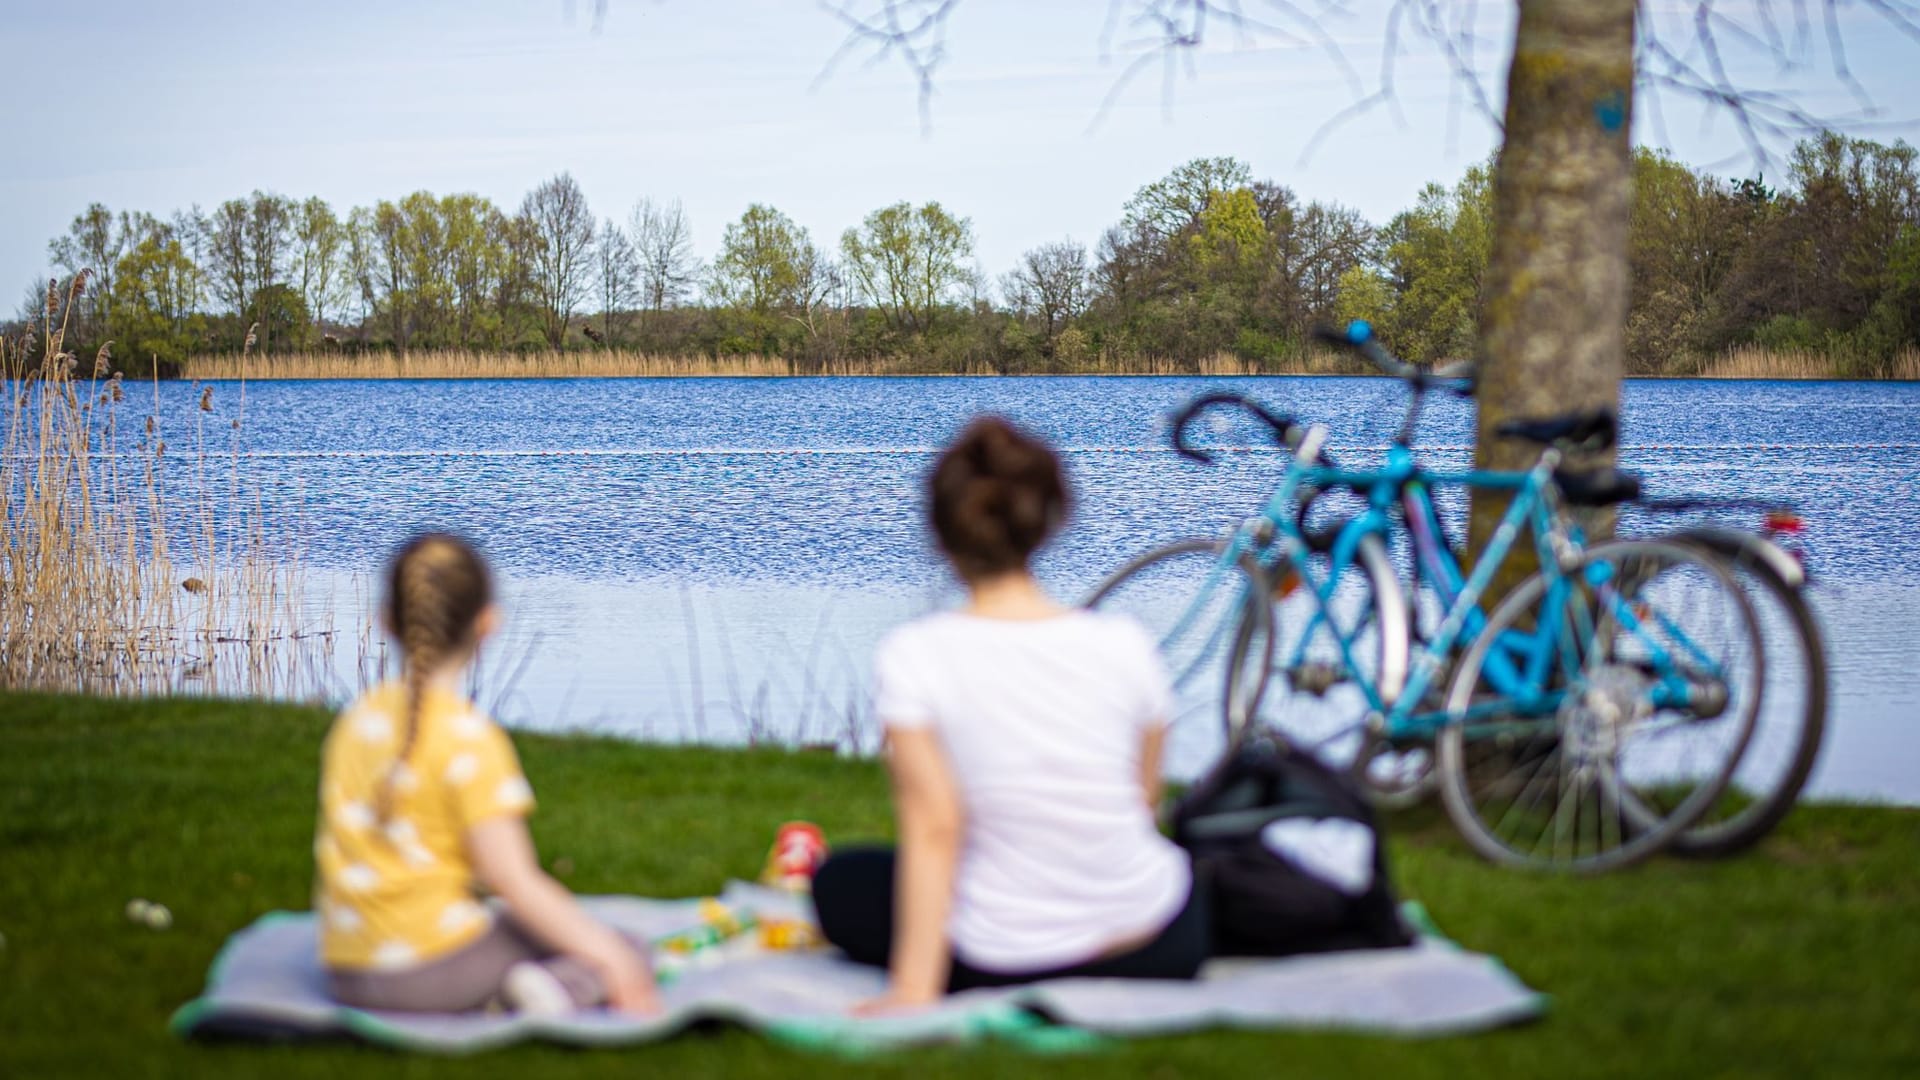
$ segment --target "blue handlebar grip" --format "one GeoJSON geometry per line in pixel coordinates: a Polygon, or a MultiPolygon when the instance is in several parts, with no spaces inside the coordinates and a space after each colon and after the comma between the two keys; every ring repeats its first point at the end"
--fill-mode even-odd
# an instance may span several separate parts
{"type": "Polygon", "coordinates": [[[1357,346],[1363,344],[1373,336],[1372,328],[1368,320],[1353,320],[1349,325],[1346,332],[1346,337],[1350,343],[1357,346]]]}

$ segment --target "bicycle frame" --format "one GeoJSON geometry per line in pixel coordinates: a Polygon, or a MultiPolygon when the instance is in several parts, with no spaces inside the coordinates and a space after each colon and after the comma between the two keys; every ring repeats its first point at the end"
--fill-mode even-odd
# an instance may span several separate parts
{"type": "MultiPolygon", "coordinates": [[[[1180,628],[1185,627],[1224,576],[1249,552],[1269,574],[1292,573],[1314,598],[1313,612],[1287,667],[1297,663],[1317,632],[1330,632],[1382,735],[1400,742],[1428,741],[1448,724],[1489,720],[1552,715],[1567,691],[1549,688],[1555,671],[1570,685],[1578,673],[1580,642],[1565,640],[1569,625],[1583,642],[1593,638],[1596,623],[1576,583],[1560,569],[1582,550],[1582,537],[1559,516],[1553,476],[1560,454],[1550,449],[1527,472],[1423,471],[1405,442],[1392,442],[1381,469],[1353,470],[1312,463],[1326,432],[1318,427],[1309,432],[1263,511],[1237,529],[1180,628]],[[1334,592],[1366,536],[1391,540],[1396,512],[1409,533],[1420,568],[1433,584],[1445,610],[1438,631],[1414,656],[1408,683],[1392,701],[1361,672],[1352,648],[1361,626],[1343,632],[1331,611],[1334,592]],[[1483,673],[1496,696],[1457,715],[1420,708],[1456,648],[1472,646],[1489,618],[1479,605],[1497,572],[1516,546],[1523,528],[1531,531],[1547,586],[1533,632],[1505,631],[1492,645],[1483,673]],[[1442,536],[1429,490],[1436,484],[1512,493],[1510,502],[1471,574],[1463,573],[1442,536]],[[1324,573],[1315,573],[1307,539],[1294,513],[1304,492],[1338,487],[1364,494],[1368,508],[1344,524],[1333,539],[1324,573]]],[[[1645,633],[1633,609],[1609,586],[1610,567],[1591,566],[1585,584],[1600,591],[1608,614],[1647,645],[1659,683],[1652,692],[1656,704],[1685,704],[1690,690],[1668,650],[1645,633]]],[[[1679,633],[1680,646],[1694,658],[1715,665],[1679,633]]],[[[1252,602],[1258,582],[1241,586],[1240,604],[1252,602]]]]}

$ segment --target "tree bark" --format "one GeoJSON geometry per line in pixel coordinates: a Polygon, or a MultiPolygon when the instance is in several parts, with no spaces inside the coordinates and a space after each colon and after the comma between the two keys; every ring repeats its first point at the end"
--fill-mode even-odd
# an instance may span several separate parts
{"type": "MultiPolygon", "coordinates": [[[[1518,29],[1508,83],[1504,144],[1495,171],[1493,247],[1482,294],[1481,332],[1484,351],[1478,391],[1477,464],[1486,469],[1526,469],[1538,459],[1538,447],[1494,436],[1495,427],[1511,418],[1552,416],[1570,410],[1618,404],[1629,296],[1628,237],[1632,184],[1630,135],[1636,0],[1520,0],[1518,29]]],[[[1491,536],[1509,501],[1496,493],[1478,492],[1473,499],[1469,551],[1479,551],[1491,536]]],[[[1498,596],[1532,569],[1531,547],[1523,542],[1495,580],[1498,596]]],[[[1610,517],[1590,524],[1604,529],[1610,517]]]]}

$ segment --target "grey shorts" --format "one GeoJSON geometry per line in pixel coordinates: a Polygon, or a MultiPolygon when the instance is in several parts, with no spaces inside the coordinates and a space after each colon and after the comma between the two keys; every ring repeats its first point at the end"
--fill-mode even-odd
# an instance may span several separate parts
{"type": "MultiPolygon", "coordinates": [[[[548,949],[501,911],[495,913],[493,926],[473,942],[445,956],[402,970],[329,970],[329,992],[336,1001],[357,1008],[388,1011],[465,1012],[497,1005],[507,972],[519,963],[536,962],[550,971],[568,991],[577,1007],[585,1008],[603,1004],[607,996],[601,980],[581,962],[548,949]]],[[[632,939],[645,956],[646,942],[632,939]]]]}

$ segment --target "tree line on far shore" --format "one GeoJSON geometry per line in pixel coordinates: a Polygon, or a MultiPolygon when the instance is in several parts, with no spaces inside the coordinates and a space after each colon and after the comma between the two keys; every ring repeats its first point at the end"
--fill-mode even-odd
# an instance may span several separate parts
{"type": "MultiPolygon", "coordinates": [[[[1420,362],[1472,357],[1493,220],[1490,164],[1474,164],[1454,185],[1427,184],[1411,207],[1379,225],[1342,204],[1309,200],[1225,157],[1193,160],[1139,189],[1092,248],[1069,238],[1038,245],[996,278],[976,264],[971,221],[936,202],[880,207],[833,242],[819,241],[775,207],[755,203],[725,229],[719,250],[702,259],[680,203],[643,200],[622,220],[595,216],[581,187],[565,172],[538,186],[512,211],[478,195],[417,193],[340,213],[319,198],[296,200],[265,192],[163,216],[91,204],[49,246],[51,269],[66,276],[92,268],[62,347],[83,356],[110,340],[122,367],[167,372],[195,353],[455,349],[490,352],[605,347],[670,356],[780,356],[800,372],[882,357],[909,358],[919,370],[1117,371],[1145,362],[1189,368],[1226,353],[1255,366],[1283,369],[1309,352],[1313,325],[1366,317],[1395,351],[1420,362]]],[[[1878,376],[1920,341],[1920,177],[1914,147],[1827,134],[1794,147],[1782,183],[1716,177],[1648,149],[1634,163],[1628,373],[1687,374],[1738,345],[1825,353],[1839,375],[1878,376]]],[[[29,333],[46,305],[47,281],[34,282],[8,333],[29,333]]]]}

